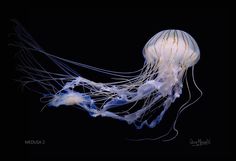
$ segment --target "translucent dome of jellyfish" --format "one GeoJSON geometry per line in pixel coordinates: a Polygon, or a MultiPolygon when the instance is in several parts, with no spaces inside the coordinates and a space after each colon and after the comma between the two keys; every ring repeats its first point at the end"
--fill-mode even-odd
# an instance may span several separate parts
{"type": "MultiPolygon", "coordinates": [[[[20,80],[24,86],[43,95],[40,101],[46,102],[46,106],[58,107],[63,105],[66,106],[73,106],[87,111],[90,116],[95,117],[108,117],[126,122],[133,125],[138,129],[142,129],[145,126],[151,128],[156,127],[162,120],[166,112],[171,106],[177,98],[181,97],[183,86],[183,79],[186,78],[187,70],[192,67],[192,77],[195,86],[199,91],[202,96],[202,92],[196,84],[194,78],[194,65],[200,60],[200,50],[194,38],[184,31],[171,29],[159,32],[150,39],[144,47],[142,53],[145,60],[143,67],[139,70],[132,72],[120,72],[107,70],[91,66],[62,58],[44,51],[19,23],[16,23],[16,34],[20,42],[12,44],[22,49],[19,54],[21,62],[17,69],[26,75],[20,80]],[[106,83],[93,81],[86,78],[77,70],[71,68],[71,65],[81,68],[84,68],[117,78],[116,81],[106,83]],[[58,72],[51,72],[45,68],[43,63],[38,61],[35,56],[40,54],[44,56],[58,67],[58,72]],[[29,86],[34,83],[38,84],[42,90],[34,89],[29,86]],[[74,90],[80,86],[84,90],[74,90]],[[157,110],[161,111],[156,114],[157,110]]],[[[184,109],[197,101],[200,97],[192,101],[187,79],[186,81],[189,94],[189,99],[180,108],[176,116],[176,119],[171,128],[177,131],[175,127],[176,120],[184,109]]]]}

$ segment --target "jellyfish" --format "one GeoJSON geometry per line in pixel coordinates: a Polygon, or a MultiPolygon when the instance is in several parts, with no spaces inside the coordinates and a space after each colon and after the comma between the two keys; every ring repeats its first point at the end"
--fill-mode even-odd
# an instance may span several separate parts
{"type": "MultiPolygon", "coordinates": [[[[19,41],[11,45],[15,46],[20,48],[19,55],[20,64],[16,68],[24,74],[20,82],[26,87],[42,95],[41,101],[45,103],[45,107],[51,107],[72,106],[87,111],[90,116],[95,117],[108,117],[119,120],[124,121],[138,129],[142,129],[145,126],[149,128],[154,128],[160,123],[168,110],[177,98],[181,97],[183,87],[184,79],[187,79],[187,70],[192,67],[192,75],[193,81],[196,87],[202,96],[202,92],[196,84],[194,77],[194,65],[200,60],[200,51],[196,42],[192,36],[185,32],[180,30],[170,29],[161,31],[154,35],[146,44],[143,49],[142,54],[144,58],[144,64],[141,69],[131,72],[122,72],[103,69],[66,59],[47,52],[42,48],[22,26],[18,21],[15,30],[19,41]],[[79,71],[72,68],[72,66],[83,68],[110,76],[115,77],[115,81],[105,82],[95,82],[84,77],[82,73],[78,73],[79,71]],[[37,55],[41,55],[45,57],[58,68],[57,72],[48,70],[45,66],[36,59],[37,55]],[[41,90],[30,88],[30,84],[37,84],[41,90]],[[154,112],[159,110],[159,114],[154,112]]],[[[181,106],[176,116],[176,119],[171,129],[176,130],[175,125],[177,119],[184,109],[196,102],[200,97],[191,102],[191,93],[187,81],[186,82],[189,93],[189,100],[181,106]]]]}

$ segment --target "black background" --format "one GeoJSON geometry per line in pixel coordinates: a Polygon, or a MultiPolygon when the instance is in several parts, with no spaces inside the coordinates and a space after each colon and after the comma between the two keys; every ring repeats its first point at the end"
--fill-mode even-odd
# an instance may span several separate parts
{"type": "MultiPolygon", "coordinates": [[[[134,9],[128,8],[91,9],[55,8],[31,8],[16,10],[10,13],[10,17],[18,20],[47,52],[72,60],[107,69],[121,71],[132,71],[141,68],[143,64],[142,49],[145,44],[153,35],[162,30],[169,29],[178,29],[183,30],[192,35],[197,42],[201,52],[201,59],[195,67],[195,79],[204,94],[201,99],[182,114],[178,122],[179,136],[173,141],[164,143],[155,141],[132,142],[125,140],[137,133],[144,137],[151,134],[154,138],[159,128],[138,130],[124,122],[106,118],[91,118],[87,113],[77,109],[65,107],[40,111],[43,106],[39,101],[40,96],[29,91],[21,91],[18,83],[12,81],[15,95],[16,106],[21,108],[24,112],[23,123],[24,138],[22,138],[26,158],[49,157],[115,157],[122,157],[126,156],[163,158],[170,157],[189,157],[193,158],[204,157],[222,157],[230,155],[229,142],[229,122],[229,54],[228,11],[224,9],[198,8],[193,9],[147,8],[138,8],[134,9]],[[200,139],[204,140],[208,139],[212,142],[206,146],[194,147],[190,144],[190,139],[196,140],[200,139]],[[36,145],[25,144],[25,140],[44,140],[46,144],[36,145]]],[[[11,62],[11,79],[19,75],[15,71],[14,50],[10,48],[11,62]]],[[[178,108],[181,103],[177,101],[171,108],[178,108]]],[[[87,74],[90,79],[97,81],[97,77],[87,74]]],[[[10,22],[9,33],[15,32],[10,22]]]]}

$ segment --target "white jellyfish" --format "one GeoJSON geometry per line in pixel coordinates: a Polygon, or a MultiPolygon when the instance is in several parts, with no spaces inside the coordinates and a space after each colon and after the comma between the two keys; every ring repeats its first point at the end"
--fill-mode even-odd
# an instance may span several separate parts
{"type": "MultiPolygon", "coordinates": [[[[39,90],[34,90],[43,95],[41,101],[46,101],[46,105],[56,107],[63,106],[75,106],[84,110],[94,117],[102,116],[125,121],[129,124],[133,124],[136,128],[140,129],[145,126],[152,128],[159,124],[167,111],[177,98],[181,96],[183,85],[183,80],[186,76],[188,68],[193,67],[200,60],[200,53],[199,48],[195,40],[187,33],[183,31],[174,29],[161,31],[152,37],[146,44],[143,50],[143,55],[145,60],[144,65],[140,70],[132,72],[119,72],[102,69],[94,67],[84,64],[68,60],[48,53],[43,50],[24,29],[19,23],[16,23],[16,32],[20,42],[12,44],[21,48],[20,57],[21,63],[17,68],[26,75],[21,80],[24,86],[30,88],[30,84],[35,83],[41,86],[44,91],[43,93],[39,90]],[[92,81],[85,78],[82,73],[78,74],[76,70],[72,69],[71,65],[91,70],[116,77],[118,81],[104,83],[92,81]],[[43,64],[38,62],[35,57],[38,54],[44,55],[58,67],[58,72],[51,72],[45,68],[43,64]],[[155,117],[155,110],[161,110],[155,117]],[[81,90],[76,89],[81,88],[81,90]]],[[[175,121],[172,127],[175,131],[175,123],[180,114],[184,109],[198,100],[199,98],[191,102],[191,94],[189,90],[190,97],[188,101],[180,107],[175,121]]],[[[192,68],[193,83],[202,95],[202,93],[196,84],[194,78],[194,68],[192,68]]],[[[188,91],[189,88],[187,83],[188,91]]]]}

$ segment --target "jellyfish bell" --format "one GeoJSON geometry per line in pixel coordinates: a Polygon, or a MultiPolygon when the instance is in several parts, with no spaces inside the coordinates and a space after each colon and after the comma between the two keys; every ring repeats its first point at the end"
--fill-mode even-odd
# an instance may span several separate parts
{"type": "Polygon", "coordinates": [[[143,55],[146,61],[146,63],[150,64],[157,63],[163,64],[168,63],[168,64],[172,63],[181,65],[187,67],[187,68],[192,66],[197,63],[200,58],[200,51],[198,46],[196,42],[192,37],[192,36],[185,32],[180,30],[165,30],[160,32],[159,32],[150,39],[146,44],[143,51],[143,55]]]}

